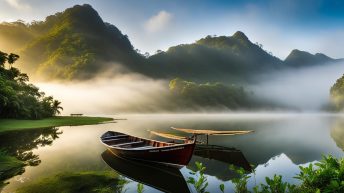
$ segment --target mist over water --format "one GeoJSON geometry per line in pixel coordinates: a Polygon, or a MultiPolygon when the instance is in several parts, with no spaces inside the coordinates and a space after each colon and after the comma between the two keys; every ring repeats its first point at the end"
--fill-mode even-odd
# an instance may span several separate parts
{"type": "MultiPolygon", "coordinates": [[[[127,74],[109,78],[102,78],[79,82],[53,82],[35,83],[48,95],[52,95],[57,99],[61,101],[64,108],[63,114],[77,113],[90,114],[110,114],[135,112],[139,113],[156,112],[169,112],[169,95],[168,80],[156,80],[137,74],[127,74]]],[[[344,73],[344,62],[341,63],[329,64],[318,66],[278,71],[273,72],[259,76],[255,84],[247,86],[247,90],[254,91],[254,97],[270,102],[276,103],[294,110],[306,112],[319,112],[329,101],[329,91],[331,87],[335,82],[344,73]]]]}
{"type": "Polygon", "coordinates": [[[95,79],[79,82],[67,82],[69,83],[54,82],[36,83],[47,95],[51,95],[55,98],[61,101],[64,109],[63,114],[77,113],[90,114],[112,114],[128,112],[158,111],[159,109],[158,104],[164,103],[165,96],[168,92],[168,82],[160,80],[155,80],[136,74],[129,75],[117,76],[112,79],[107,78],[103,79],[95,79]]]}
{"type": "Polygon", "coordinates": [[[327,64],[310,67],[273,72],[274,73],[267,74],[260,76],[256,84],[248,87],[255,93],[256,97],[299,110],[304,111],[320,111],[323,107],[329,103],[329,99],[330,89],[337,79],[343,75],[344,71],[344,62],[339,62],[337,63],[327,64]]]}

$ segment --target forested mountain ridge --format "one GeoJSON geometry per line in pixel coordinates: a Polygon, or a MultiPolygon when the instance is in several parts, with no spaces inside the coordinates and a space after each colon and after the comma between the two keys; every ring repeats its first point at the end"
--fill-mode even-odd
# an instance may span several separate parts
{"type": "Polygon", "coordinates": [[[307,52],[294,49],[286,58],[284,61],[285,64],[292,67],[299,67],[308,66],[326,63],[336,62],[338,60],[329,57],[321,53],[311,54],[307,52]]]}
{"type": "MultiPolygon", "coordinates": [[[[137,65],[143,61],[143,57],[135,51],[127,36],[122,34],[116,27],[108,23],[104,23],[96,11],[89,5],[77,5],[68,9],[63,12],[48,16],[45,21],[36,22],[26,25],[16,22],[11,25],[3,23],[0,27],[0,35],[3,35],[7,25],[13,31],[20,30],[22,34],[26,34],[26,38],[14,43],[20,51],[20,55],[25,63],[22,68],[31,74],[36,74],[54,79],[83,79],[93,77],[105,70],[112,70],[120,64],[126,64],[127,67],[135,69],[133,64],[137,65]],[[22,47],[18,46],[25,45],[22,47]]],[[[14,37],[8,37],[9,40],[17,39],[14,37]]]]}
{"type": "Polygon", "coordinates": [[[283,68],[282,67],[283,62],[265,51],[258,45],[251,42],[243,32],[238,31],[232,36],[208,36],[199,40],[192,44],[185,44],[172,47],[165,52],[161,52],[148,58],[149,63],[155,68],[160,68],[164,69],[158,74],[170,77],[176,76],[186,78],[191,77],[195,79],[207,79],[220,81],[225,79],[236,80],[246,78],[254,74],[268,70],[283,68]]]}
{"type": "Polygon", "coordinates": [[[136,51],[126,35],[122,34],[120,30],[113,25],[103,21],[96,11],[89,4],[75,6],[66,10],[47,17],[44,21],[36,21],[26,24],[20,21],[0,24],[0,49],[9,52],[16,52],[22,57],[21,62],[26,65],[19,66],[23,71],[27,72],[35,78],[40,77],[48,79],[72,80],[77,79],[81,80],[100,76],[104,72],[113,75],[129,72],[136,72],[153,78],[168,79],[179,77],[190,80],[203,81],[228,81],[243,82],[248,81],[258,74],[288,68],[301,67],[337,61],[322,54],[313,55],[306,52],[295,50],[283,61],[264,50],[261,44],[251,42],[245,34],[239,31],[230,36],[208,36],[189,44],[184,44],[171,47],[166,51],[160,51],[147,58],[136,51]]]}

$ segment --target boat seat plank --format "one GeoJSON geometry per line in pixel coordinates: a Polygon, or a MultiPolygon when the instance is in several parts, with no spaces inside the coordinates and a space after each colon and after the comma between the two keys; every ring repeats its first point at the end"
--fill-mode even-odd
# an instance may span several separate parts
{"type": "Polygon", "coordinates": [[[104,140],[117,138],[126,137],[129,135],[117,135],[115,136],[110,136],[101,138],[104,140]]]}
{"type": "Polygon", "coordinates": [[[142,143],[144,143],[144,141],[136,141],[134,142],[124,143],[120,144],[112,145],[112,147],[120,147],[128,145],[134,145],[135,144],[136,145],[142,143]]]}

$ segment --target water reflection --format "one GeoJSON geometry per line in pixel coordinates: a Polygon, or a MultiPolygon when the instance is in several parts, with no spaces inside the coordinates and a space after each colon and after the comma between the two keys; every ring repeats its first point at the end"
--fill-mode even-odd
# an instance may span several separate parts
{"type": "Polygon", "coordinates": [[[344,150],[344,120],[340,119],[334,123],[334,124],[331,130],[331,136],[332,138],[335,142],[337,146],[343,150],[344,150]]]}
{"type": "Polygon", "coordinates": [[[248,171],[251,171],[252,169],[249,163],[246,159],[243,153],[239,150],[235,148],[230,148],[221,146],[213,145],[197,145],[195,150],[194,153],[196,155],[204,158],[217,160],[222,162],[242,168],[248,171]]]}
{"type": "Polygon", "coordinates": [[[103,160],[114,170],[118,173],[126,177],[135,181],[149,186],[157,189],[164,192],[169,192],[188,193],[190,192],[186,182],[185,182],[184,178],[179,169],[160,165],[148,164],[136,161],[132,161],[115,156],[108,150],[101,154],[103,160]]]}
{"type": "MultiPolygon", "coordinates": [[[[179,169],[160,165],[143,163],[141,162],[124,159],[113,155],[109,150],[102,152],[102,159],[114,170],[125,177],[135,181],[149,186],[164,192],[178,192],[183,193],[185,192],[190,193],[188,186],[185,180],[188,176],[184,176],[179,169]]],[[[243,168],[249,172],[251,172],[252,168],[241,151],[237,149],[213,145],[197,145],[194,154],[193,158],[187,168],[194,171],[196,169],[194,165],[195,161],[202,162],[208,169],[204,173],[211,176],[216,176],[223,181],[227,181],[237,176],[234,172],[227,169],[229,165],[232,165],[243,168]]]]}
{"type": "Polygon", "coordinates": [[[34,129],[19,131],[13,131],[2,133],[0,135],[0,149],[6,152],[8,155],[13,156],[31,166],[36,166],[40,164],[41,160],[39,159],[39,155],[33,153],[32,149],[36,149],[39,147],[43,147],[48,145],[52,145],[53,141],[58,138],[62,133],[62,131],[59,131],[59,128],[51,127],[53,128],[38,129],[34,129]]]}
{"type": "Polygon", "coordinates": [[[215,176],[219,179],[225,181],[232,179],[233,177],[237,177],[236,173],[227,169],[229,165],[233,165],[244,169],[249,172],[253,171],[252,170],[251,166],[242,152],[238,149],[215,145],[197,145],[195,150],[194,155],[188,167],[189,169],[194,170],[195,168],[194,163],[197,161],[203,163],[207,169],[204,173],[208,175],[215,176]]]}
{"type": "MultiPolygon", "coordinates": [[[[53,175],[61,172],[98,171],[108,170],[109,168],[99,155],[106,149],[99,141],[99,137],[108,130],[112,130],[146,138],[162,140],[155,136],[151,136],[147,130],[152,130],[172,133],[170,127],[184,127],[198,129],[231,130],[255,130],[253,134],[236,136],[213,136],[208,139],[210,144],[227,147],[229,152],[234,148],[244,154],[238,158],[243,157],[248,161],[238,161],[243,168],[247,162],[256,166],[256,177],[257,183],[264,182],[267,175],[271,177],[275,174],[282,174],[285,181],[294,182],[294,175],[299,172],[298,165],[305,165],[320,159],[323,154],[331,154],[337,157],[343,157],[344,137],[344,115],[312,115],[294,114],[290,115],[252,114],[227,114],[213,115],[205,114],[203,115],[125,115],[126,120],[98,125],[92,125],[73,127],[59,127],[64,130],[61,136],[59,130],[52,129],[16,132],[6,134],[0,134],[0,148],[6,148],[8,152],[16,153],[19,148],[24,152],[33,152],[33,155],[39,155],[38,159],[43,161],[36,167],[26,167],[24,173],[9,180],[10,184],[5,187],[3,192],[14,192],[20,187],[31,183],[36,179],[53,175]],[[19,182],[19,178],[25,180],[19,182]],[[45,132],[50,133],[45,136],[45,132]]],[[[219,185],[225,182],[227,188],[231,189],[230,179],[234,176],[228,168],[228,164],[235,164],[222,159],[229,157],[223,153],[218,153],[218,156],[211,153],[196,151],[189,165],[181,170],[184,178],[188,177],[189,169],[193,169],[195,161],[200,161],[207,167],[206,172],[209,183],[209,191],[213,193],[220,192],[219,185]]],[[[136,182],[125,185],[129,192],[136,192],[136,182]]],[[[160,192],[156,189],[147,187],[145,192],[160,192]]],[[[149,178],[154,174],[150,173],[142,174],[141,178],[149,178]]],[[[177,135],[183,135],[183,133],[173,132],[177,135]]],[[[250,185],[254,185],[256,181],[252,181],[250,185]]],[[[162,180],[161,184],[168,183],[162,180]]]]}

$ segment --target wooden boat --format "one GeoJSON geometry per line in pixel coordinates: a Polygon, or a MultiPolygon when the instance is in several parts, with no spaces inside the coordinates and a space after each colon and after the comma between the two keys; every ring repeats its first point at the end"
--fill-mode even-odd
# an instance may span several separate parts
{"type": "Polygon", "coordinates": [[[108,131],[101,136],[101,142],[114,154],[121,157],[129,159],[139,160],[158,163],[179,167],[184,166],[188,164],[192,156],[196,144],[195,136],[191,139],[183,140],[183,143],[165,142],[148,139],[137,137],[132,136],[118,132],[108,131]]]}
{"type": "Polygon", "coordinates": [[[118,173],[125,177],[135,181],[139,183],[144,184],[151,187],[167,193],[190,193],[190,191],[184,177],[178,168],[173,167],[169,167],[161,164],[153,164],[131,160],[115,156],[108,150],[106,150],[101,155],[106,164],[118,173]]]}

